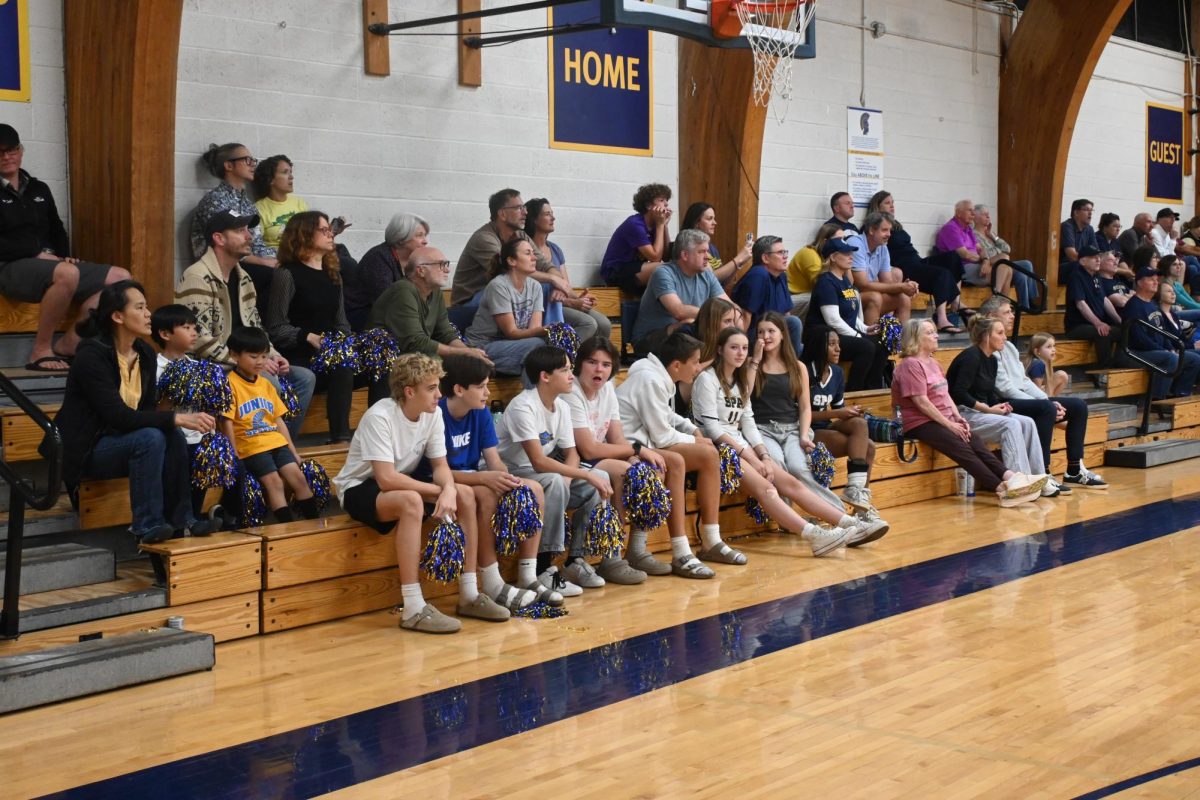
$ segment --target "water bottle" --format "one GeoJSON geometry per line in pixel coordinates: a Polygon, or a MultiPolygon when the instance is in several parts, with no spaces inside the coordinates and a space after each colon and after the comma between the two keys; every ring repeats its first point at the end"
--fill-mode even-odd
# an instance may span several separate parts
{"type": "Polygon", "coordinates": [[[975,496],[974,477],[963,468],[957,468],[955,471],[956,494],[961,497],[971,498],[975,496]]]}
{"type": "Polygon", "coordinates": [[[490,410],[494,427],[498,431],[501,425],[503,416],[503,407],[499,400],[496,400],[491,403],[490,410]]]}
{"type": "Polygon", "coordinates": [[[902,428],[902,419],[901,408],[899,404],[893,404],[893,418],[896,422],[901,424],[901,430],[902,428]]]}

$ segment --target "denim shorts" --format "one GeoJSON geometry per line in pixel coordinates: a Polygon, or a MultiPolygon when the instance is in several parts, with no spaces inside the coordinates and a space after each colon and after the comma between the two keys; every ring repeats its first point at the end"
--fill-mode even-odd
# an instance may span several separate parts
{"type": "Polygon", "coordinates": [[[276,472],[286,465],[297,463],[291,451],[286,445],[241,459],[247,470],[256,478],[260,479],[264,476],[276,472]]]}

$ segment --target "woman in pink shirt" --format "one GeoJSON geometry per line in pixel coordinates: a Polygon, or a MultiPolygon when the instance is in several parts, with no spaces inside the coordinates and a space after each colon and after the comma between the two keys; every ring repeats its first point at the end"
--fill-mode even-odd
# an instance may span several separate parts
{"type": "Polygon", "coordinates": [[[1014,475],[991,451],[988,445],[972,432],[969,425],[959,413],[949,393],[947,380],[939,364],[933,356],[938,348],[938,332],[929,319],[912,319],[904,324],[902,340],[903,359],[895,369],[891,389],[893,402],[900,410],[904,435],[925,443],[953,460],[973,476],[981,489],[995,491],[1002,506],[1009,506],[1037,498],[1041,492],[1025,492],[1010,498],[1006,482],[1014,475]]]}

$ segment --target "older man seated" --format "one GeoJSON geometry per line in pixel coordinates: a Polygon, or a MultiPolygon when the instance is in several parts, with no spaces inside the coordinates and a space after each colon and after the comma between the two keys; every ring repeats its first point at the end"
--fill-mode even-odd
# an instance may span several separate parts
{"type": "Polygon", "coordinates": [[[980,248],[975,235],[975,205],[970,199],[964,199],[955,204],[953,217],[944,224],[937,234],[935,246],[938,251],[958,254],[963,268],[963,283],[974,286],[991,286],[999,293],[1006,294],[1012,280],[1013,270],[1006,265],[994,263],[980,248]]]}
{"type": "Polygon", "coordinates": [[[873,212],[864,219],[861,233],[846,237],[845,242],[857,250],[853,252],[852,275],[853,282],[861,297],[863,316],[867,325],[874,325],[882,314],[892,312],[902,322],[907,321],[911,314],[912,297],[918,293],[919,287],[916,281],[906,279],[901,270],[892,266],[887,244],[891,234],[892,224],[884,212],[873,212]]]}

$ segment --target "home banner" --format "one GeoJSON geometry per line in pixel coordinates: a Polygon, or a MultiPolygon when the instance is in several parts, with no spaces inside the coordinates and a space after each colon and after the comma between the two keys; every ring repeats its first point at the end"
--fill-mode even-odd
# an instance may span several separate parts
{"type": "Polygon", "coordinates": [[[1146,103],[1146,126],[1147,136],[1145,201],[1160,203],[1181,203],[1183,199],[1183,160],[1185,153],[1183,139],[1183,108],[1146,103]]]}
{"type": "Polygon", "coordinates": [[[30,98],[30,71],[27,0],[0,0],[0,100],[28,102],[30,98]]]}
{"type": "MultiPolygon", "coordinates": [[[[647,30],[599,28],[550,37],[548,41],[549,59],[549,141],[552,148],[649,156],[653,154],[653,84],[651,36],[647,30]]],[[[549,23],[552,28],[597,25],[600,20],[599,2],[580,2],[548,8],[549,23]]]]}

